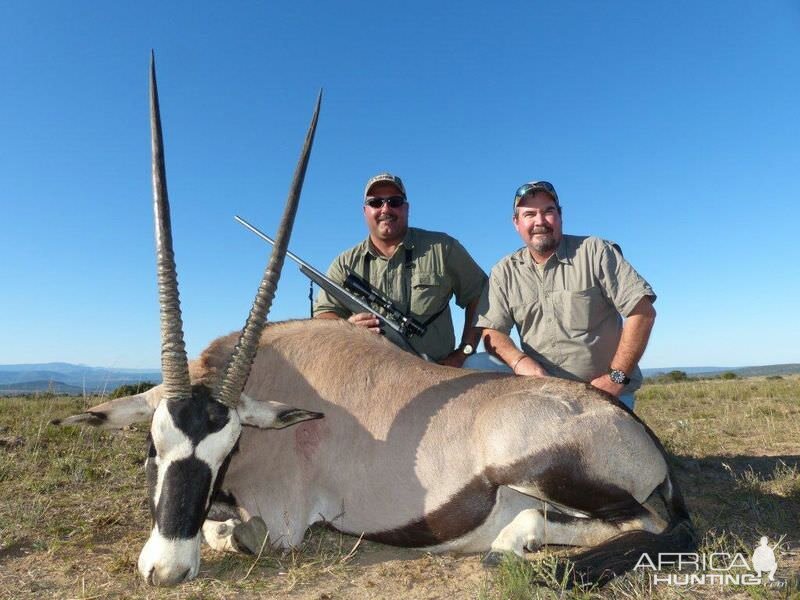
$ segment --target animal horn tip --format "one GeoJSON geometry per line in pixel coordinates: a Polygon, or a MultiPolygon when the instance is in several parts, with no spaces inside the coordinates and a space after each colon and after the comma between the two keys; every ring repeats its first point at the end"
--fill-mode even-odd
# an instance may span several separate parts
{"type": "Polygon", "coordinates": [[[317,117],[320,111],[321,104],[323,96],[323,88],[320,88],[317,99],[315,104],[314,115],[315,119],[317,117]]]}

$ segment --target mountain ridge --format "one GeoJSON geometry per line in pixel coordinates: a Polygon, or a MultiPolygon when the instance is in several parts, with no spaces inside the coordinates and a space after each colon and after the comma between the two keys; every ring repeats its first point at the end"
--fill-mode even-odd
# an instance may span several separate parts
{"type": "MultiPolygon", "coordinates": [[[[0,395],[30,394],[47,392],[68,395],[107,393],[122,385],[131,385],[143,382],[161,383],[161,371],[154,369],[135,369],[100,367],[60,362],[41,363],[0,365],[0,395]]],[[[784,364],[737,367],[681,367],[645,368],[641,370],[645,377],[653,377],[673,371],[682,371],[690,377],[713,377],[725,372],[731,372],[740,377],[783,375],[800,373],[800,363],[784,363],[784,364]]]]}

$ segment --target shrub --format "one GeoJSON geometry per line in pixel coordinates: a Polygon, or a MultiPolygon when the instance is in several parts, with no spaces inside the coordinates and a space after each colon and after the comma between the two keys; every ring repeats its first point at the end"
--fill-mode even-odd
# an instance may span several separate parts
{"type": "Polygon", "coordinates": [[[156,384],[152,382],[140,382],[136,384],[126,384],[118,387],[110,394],[109,398],[114,399],[122,397],[141,393],[155,386],[156,384]]]}
{"type": "Polygon", "coordinates": [[[673,370],[663,376],[664,380],[668,382],[686,381],[689,379],[687,373],[683,371],[679,370],[673,370]]]}

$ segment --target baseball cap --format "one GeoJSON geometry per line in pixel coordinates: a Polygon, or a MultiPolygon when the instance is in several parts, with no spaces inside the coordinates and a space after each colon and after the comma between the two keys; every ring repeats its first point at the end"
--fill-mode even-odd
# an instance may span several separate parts
{"type": "Polygon", "coordinates": [[[387,172],[384,172],[374,176],[367,181],[364,192],[365,198],[368,197],[370,189],[375,185],[379,183],[389,183],[397,187],[403,196],[407,196],[404,185],[400,177],[391,174],[387,172]]]}
{"type": "Polygon", "coordinates": [[[541,180],[537,181],[532,181],[524,184],[517,189],[515,194],[513,206],[515,211],[519,202],[525,194],[534,193],[537,191],[543,191],[552,197],[558,207],[559,203],[559,198],[553,185],[546,181],[541,180]]]}

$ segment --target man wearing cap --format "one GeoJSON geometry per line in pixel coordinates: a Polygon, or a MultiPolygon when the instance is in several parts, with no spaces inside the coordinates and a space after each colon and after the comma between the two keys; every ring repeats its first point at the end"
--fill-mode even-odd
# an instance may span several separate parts
{"type": "MultiPolygon", "coordinates": [[[[408,227],[409,206],[404,185],[400,177],[385,172],[370,178],[365,187],[363,213],[369,234],[367,239],[336,257],[328,270],[328,277],[339,284],[343,283],[350,269],[392,300],[407,315],[426,325],[425,336],[411,338],[410,343],[416,351],[439,363],[460,368],[467,357],[474,352],[480,337],[480,331],[471,326],[482,289],[487,277],[459,242],[447,234],[408,227]],[[465,309],[464,327],[460,343],[456,348],[449,302],[454,295],[459,306],[465,309]]],[[[379,334],[379,321],[369,313],[353,314],[322,289],[314,305],[314,318],[342,318],[379,334]]]]}
{"type": "Polygon", "coordinates": [[[653,306],[656,296],[651,287],[624,258],[617,245],[599,238],[562,234],[562,209],[555,188],[547,181],[534,181],[519,187],[514,198],[513,224],[526,246],[501,260],[492,270],[478,309],[477,327],[483,328],[483,340],[488,352],[498,358],[516,375],[553,376],[586,382],[617,397],[632,410],[634,392],[641,384],[642,377],[638,365],[646,347],[656,314],[653,306]],[[521,351],[508,336],[513,325],[521,340],[521,351]]]}

